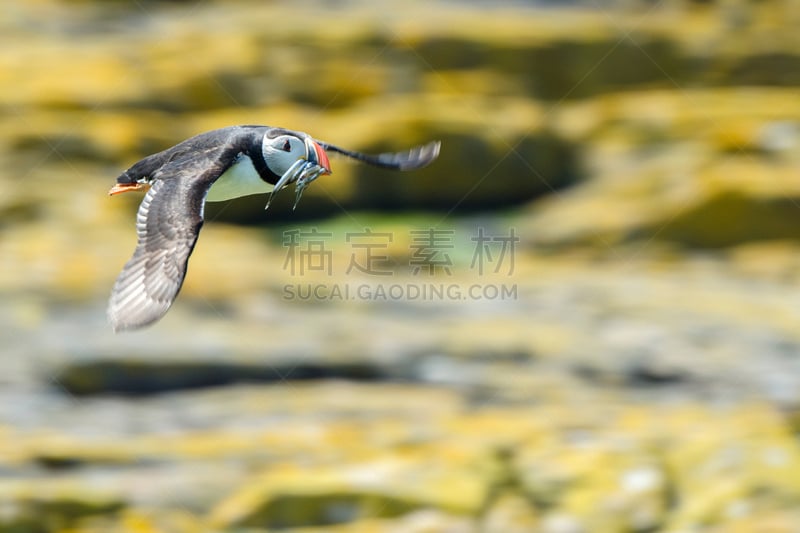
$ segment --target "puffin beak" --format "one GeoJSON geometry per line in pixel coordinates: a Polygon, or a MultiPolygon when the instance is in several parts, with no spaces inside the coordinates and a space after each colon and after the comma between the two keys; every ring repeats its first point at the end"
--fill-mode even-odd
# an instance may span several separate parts
{"type": "Polygon", "coordinates": [[[138,191],[146,191],[150,188],[149,184],[141,183],[133,182],[135,183],[117,183],[110,189],[108,194],[111,196],[127,192],[138,191]]]}
{"type": "Polygon", "coordinates": [[[270,196],[265,209],[269,208],[272,199],[275,193],[284,188],[291,183],[295,183],[296,189],[296,199],[294,205],[295,209],[304,191],[309,184],[321,175],[331,174],[331,170],[329,160],[325,150],[320,144],[309,137],[305,137],[304,142],[306,150],[306,157],[297,159],[285,172],[279,179],[271,191],[270,196]]]}
{"type": "Polygon", "coordinates": [[[325,170],[320,174],[332,174],[328,157],[324,149],[315,141],[311,139],[306,139],[307,160],[310,162],[315,164],[325,170]]]}

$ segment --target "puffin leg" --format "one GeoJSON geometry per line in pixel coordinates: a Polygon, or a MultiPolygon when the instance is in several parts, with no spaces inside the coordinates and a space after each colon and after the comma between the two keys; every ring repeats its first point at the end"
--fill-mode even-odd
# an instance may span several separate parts
{"type": "Polygon", "coordinates": [[[146,191],[150,188],[150,184],[146,183],[141,183],[136,182],[132,183],[117,183],[109,190],[108,194],[111,196],[123,193],[135,191],[146,191]]]}

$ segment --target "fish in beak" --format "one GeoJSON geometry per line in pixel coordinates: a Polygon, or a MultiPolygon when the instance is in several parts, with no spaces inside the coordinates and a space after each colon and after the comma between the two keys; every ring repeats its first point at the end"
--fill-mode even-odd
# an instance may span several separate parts
{"type": "Polygon", "coordinates": [[[293,210],[296,208],[303,193],[310,183],[322,175],[331,174],[330,163],[326,152],[320,144],[309,137],[305,139],[306,157],[297,160],[281,177],[275,185],[266,205],[264,209],[268,209],[275,193],[294,182],[296,190],[296,197],[293,210]]]}

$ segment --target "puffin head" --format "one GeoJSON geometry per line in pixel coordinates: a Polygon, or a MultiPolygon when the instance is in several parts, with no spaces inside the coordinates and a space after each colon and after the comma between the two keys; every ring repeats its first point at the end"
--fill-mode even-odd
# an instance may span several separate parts
{"type": "Polygon", "coordinates": [[[265,135],[262,145],[262,151],[265,162],[270,170],[278,176],[284,175],[297,161],[302,160],[313,163],[322,169],[321,174],[330,174],[331,172],[328,156],[322,146],[307,135],[297,132],[282,131],[273,136],[265,135]]]}

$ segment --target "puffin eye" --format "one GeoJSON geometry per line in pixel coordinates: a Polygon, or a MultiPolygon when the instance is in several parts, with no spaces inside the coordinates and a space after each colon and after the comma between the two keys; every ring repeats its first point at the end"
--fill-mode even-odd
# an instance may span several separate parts
{"type": "Polygon", "coordinates": [[[289,140],[287,139],[284,143],[282,147],[282,150],[286,152],[290,152],[291,150],[291,144],[289,140]]]}

